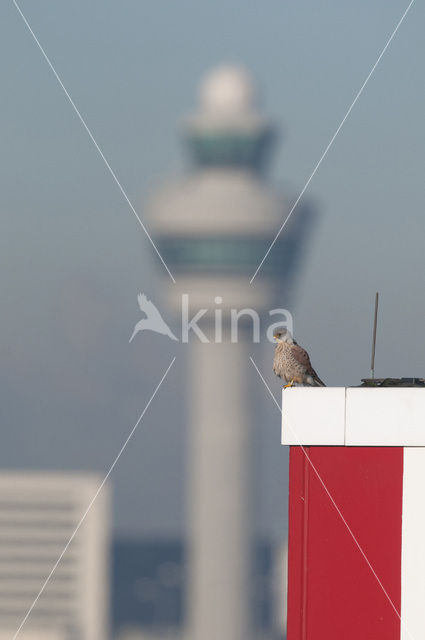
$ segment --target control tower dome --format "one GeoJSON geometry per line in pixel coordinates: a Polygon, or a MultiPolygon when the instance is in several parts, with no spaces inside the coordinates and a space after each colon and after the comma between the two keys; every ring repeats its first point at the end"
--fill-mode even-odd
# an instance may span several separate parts
{"type": "Polygon", "coordinates": [[[240,67],[232,65],[224,65],[212,71],[205,76],[201,83],[199,95],[200,95],[200,100],[204,113],[210,113],[213,118],[222,117],[226,118],[234,116],[238,116],[255,111],[257,99],[256,90],[251,77],[245,70],[240,67]]]}
{"type": "Polygon", "coordinates": [[[187,138],[196,160],[202,166],[227,166],[261,168],[266,159],[275,134],[269,122],[261,116],[258,110],[258,98],[256,89],[252,79],[246,71],[236,66],[225,65],[207,74],[201,83],[199,94],[199,111],[187,119],[187,138]]]}

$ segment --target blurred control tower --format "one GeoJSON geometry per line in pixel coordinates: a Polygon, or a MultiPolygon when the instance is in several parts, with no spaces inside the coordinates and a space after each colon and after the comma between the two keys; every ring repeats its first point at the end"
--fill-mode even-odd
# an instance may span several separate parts
{"type": "MultiPolygon", "coordinates": [[[[287,214],[288,206],[269,186],[263,178],[271,148],[276,138],[276,131],[258,109],[255,87],[249,74],[242,68],[226,65],[209,72],[201,82],[199,110],[184,122],[184,138],[193,159],[192,169],[183,179],[163,186],[152,198],[149,205],[150,223],[158,248],[176,279],[175,285],[164,271],[163,289],[168,303],[177,317],[191,319],[203,308],[198,325],[201,332],[189,331],[187,391],[188,413],[188,487],[189,535],[188,636],[192,640],[249,640],[253,635],[250,607],[250,451],[252,400],[247,389],[251,366],[248,358],[252,350],[254,317],[257,313],[271,323],[282,318],[269,316],[267,311],[275,307],[288,307],[288,296],[311,220],[309,210],[300,207],[285,228],[251,285],[250,280],[287,214]],[[230,313],[238,314],[238,333],[230,340],[230,313]],[[187,310],[182,303],[182,294],[187,294],[187,310]]],[[[266,340],[262,325],[261,340],[266,340]]]]}

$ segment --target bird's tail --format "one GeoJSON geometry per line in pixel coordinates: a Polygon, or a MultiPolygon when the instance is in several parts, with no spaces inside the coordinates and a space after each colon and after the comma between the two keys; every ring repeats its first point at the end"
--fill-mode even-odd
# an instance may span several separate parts
{"type": "Polygon", "coordinates": [[[131,336],[129,340],[129,343],[131,343],[131,342],[135,336],[137,332],[137,329],[135,328],[132,335],[131,336]]]}
{"type": "Polygon", "coordinates": [[[313,369],[311,373],[311,376],[313,380],[315,386],[319,386],[326,387],[326,384],[321,380],[317,374],[314,369],[313,369]]]}

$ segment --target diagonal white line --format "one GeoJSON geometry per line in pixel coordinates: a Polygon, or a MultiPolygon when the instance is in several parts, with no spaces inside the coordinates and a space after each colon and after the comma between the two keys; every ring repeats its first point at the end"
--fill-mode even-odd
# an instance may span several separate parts
{"type": "Polygon", "coordinates": [[[174,284],[176,282],[171,272],[159,251],[148,231],[123,188],[116,175],[98,144],[81,114],[71,97],[46,53],[16,1],[12,0],[16,8],[29,31],[50,68],[83,126],[107,168],[129,206],[151,244],[169,275],[174,284]]]}
{"type": "Polygon", "coordinates": [[[358,91],[354,99],[318,161],[311,174],[290,210],[286,218],[274,238],[258,266],[250,281],[251,285],[278,238],[280,234],[286,225],[306,190],[339,133],[364,90],[374,72],[400,27],[415,0],[410,0],[408,5],[381,52],[362,85],[358,91]]]}
{"type": "Polygon", "coordinates": [[[44,582],[33,602],[29,608],[13,637],[12,640],[16,640],[17,637],[40,597],[45,589],[52,576],[81,526],[102,489],[116,465],[118,461],[137,428],[166,377],[176,358],[174,357],[162,377],[152,394],[144,409],[127,437],[96,492],[86,509],[79,522],[65,546],[44,582]]]}
{"type": "MultiPolygon", "coordinates": [[[[296,433],[289,422],[285,419],[292,434],[296,440],[308,462],[314,472],[332,504],[362,556],[394,611],[411,640],[413,639],[403,620],[392,600],[372,566],[364,551],[343,515],[315,466],[311,460],[307,452],[301,443],[296,433]]],[[[280,413],[282,413],[282,409],[252,357],[250,356],[251,363],[254,367],[263,383],[278,409],[280,413]]]]}

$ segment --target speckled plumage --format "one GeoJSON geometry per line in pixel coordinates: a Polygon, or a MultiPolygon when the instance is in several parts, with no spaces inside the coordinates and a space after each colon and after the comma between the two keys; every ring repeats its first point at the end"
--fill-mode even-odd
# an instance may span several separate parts
{"type": "Polygon", "coordinates": [[[274,373],[281,378],[287,383],[295,383],[308,386],[325,386],[316,373],[311,364],[308,353],[301,347],[290,337],[289,341],[279,340],[276,346],[275,351],[273,366],[274,373]]]}

